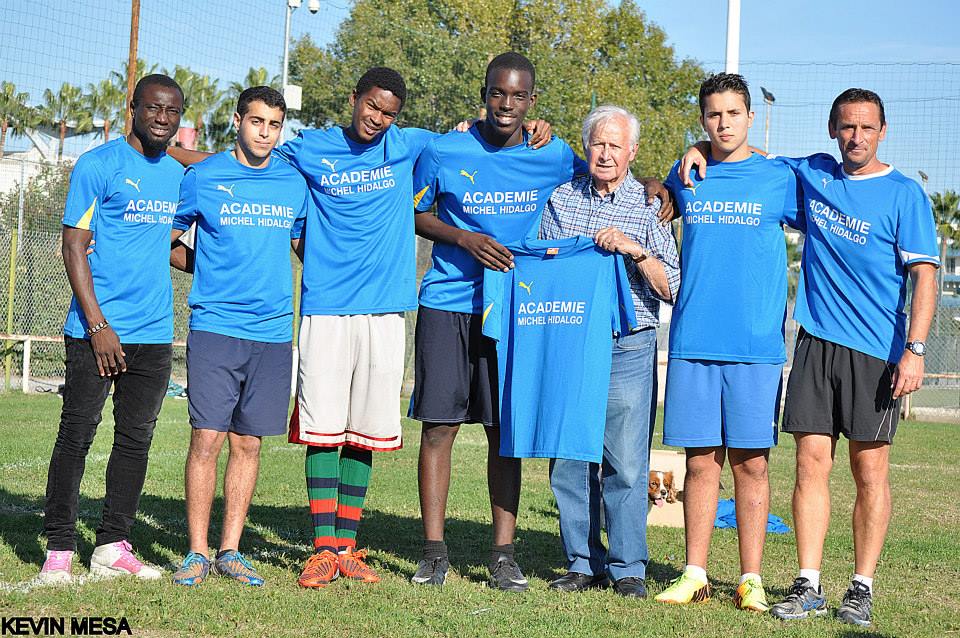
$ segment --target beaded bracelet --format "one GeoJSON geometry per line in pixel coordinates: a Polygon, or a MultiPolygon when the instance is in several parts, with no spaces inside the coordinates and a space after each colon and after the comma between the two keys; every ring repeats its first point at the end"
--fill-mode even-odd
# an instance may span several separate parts
{"type": "Polygon", "coordinates": [[[106,328],[109,324],[105,319],[99,323],[93,326],[88,328],[87,332],[89,336],[93,336],[101,331],[106,328]]]}

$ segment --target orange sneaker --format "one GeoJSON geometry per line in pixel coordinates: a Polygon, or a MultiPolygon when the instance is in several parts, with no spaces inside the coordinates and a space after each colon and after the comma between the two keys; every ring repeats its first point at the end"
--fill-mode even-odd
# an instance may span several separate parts
{"type": "Polygon", "coordinates": [[[321,588],[326,586],[338,577],[338,559],[337,555],[327,549],[319,553],[315,553],[308,558],[302,571],[298,579],[298,583],[301,587],[310,588],[321,588]]]}
{"type": "Polygon", "coordinates": [[[367,550],[363,550],[353,551],[349,549],[342,553],[338,554],[339,568],[339,572],[343,577],[370,583],[376,583],[380,581],[380,578],[375,571],[363,561],[367,556],[367,550]]]}

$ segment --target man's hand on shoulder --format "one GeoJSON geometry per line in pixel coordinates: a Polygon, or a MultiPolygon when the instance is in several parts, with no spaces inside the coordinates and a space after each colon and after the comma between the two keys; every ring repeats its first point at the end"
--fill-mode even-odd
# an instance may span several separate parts
{"type": "Polygon", "coordinates": [[[509,271],[514,265],[512,253],[491,237],[483,234],[469,231],[463,231],[456,244],[471,254],[484,267],[503,272],[509,271]]]}
{"type": "Polygon", "coordinates": [[[666,223],[676,218],[678,214],[675,210],[674,201],[671,193],[667,187],[657,178],[649,177],[642,177],[637,179],[643,186],[647,195],[647,205],[651,204],[656,200],[660,200],[661,205],[658,214],[658,218],[662,223],[666,223]]]}
{"type": "Polygon", "coordinates": [[[924,364],[923,357],[917,355],[909,350],[905,350],[893,373],[891,381],[892,395],[894,400],[916,391],[921,387],[924,373],[924,364]]]}
{"type": "Polygon", "coordinates": [[[529,137],[528,142],[528,146],[537,149],[549,143],[552,137],[552,127],[550,123],[542,119],[525,121],[523,126],[529,137]]]}
{"type": "Polygon", "coordinates": [[[679,177],[685,186],[694,186],[690,174],[695,164],[697,167],[697,173],[701,180],[706,179],[706,173],[707,157],[710,147],[708,142],[701,141],[690,147],[680,160],[680,164],[678,168],[679,177]]]}

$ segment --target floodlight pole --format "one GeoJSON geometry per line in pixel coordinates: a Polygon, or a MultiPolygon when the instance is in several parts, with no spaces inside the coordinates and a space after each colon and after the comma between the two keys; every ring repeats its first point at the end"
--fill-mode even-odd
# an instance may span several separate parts
{"type": "Polygon", "coordinates": [[[727,27],[726,54],[725,73],[739,73],[740,26],[740,10],[741,4],[740,0],[728,0],[727,27]]]}
{"type": "Polygon", "coordinates": [[[129,49],[127,76],[125,131],[128,135],[132,130],[132,110],[129,108],[132,101],[136,82],[138,51],[138,38],[140,11],[140,0],[131,0],[131,15],[129,49]]]}
{"type": "MultiPolygon", "coordinates": [[[[286,13],[284,35],[281,93],[286,97],[289,77],[289,47],[292,12],[301,6],[302,0],[286,0],[286,13]]],[[[281,131],[281,143],[286,140],[287,123],[285,118],[284,125],[281,131]]]]}

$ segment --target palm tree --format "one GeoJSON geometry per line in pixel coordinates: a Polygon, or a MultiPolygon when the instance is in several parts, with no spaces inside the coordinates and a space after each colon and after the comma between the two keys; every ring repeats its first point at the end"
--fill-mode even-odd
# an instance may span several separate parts
{"type": "Polygon", "coordinates": [[[15,135],[22,134],[29,118],[30,108],[26,103],[30,96],[25,92],[18,92],[14,84],[3,80],[0,84],[0,158],[2,158],[8,129],[15,135]]]}
{"type": "Polygon", "coordinates": [[[931,197],[932,206],[940,245],[940,263],[939,274],[938,303],[942,295],[944,276],[944,271],[946,267],[946,256],[948,243],[960,244],[960,194],[952,190],[933,193],[931,197]]]}
{"type": "Polygon", "coordinates": [[[208,121],[208,136],[214,149],[223,151],[234,141],[233,122],[233,116],[240,93],[247,88],[255,86],[269,86],[279,90],[280,80],[279,76],[270,76],[268,71],[264,67],[254,68],[250,67],[242,83],[232,81],[208,121]]]}
{"type": "Polygon", "coordinates": [[[84,132],[92,129],[92,119],[88,111],[84,107],[84,97],[80,87],[67,83],[63,83],[60,89],[55,93],[48,88],[43,92],[44,102],[39,112],[41,122],[55,128],[59,128],[58,162],[62,161],[63,147],[68,128],[72,128],[77,132],[84,132]]]}
{"type": "Polygon", "coordinates": [[[111,129],[122,128],[124,124],[125,108],[125,91],[109,79],[105,79],[96,84],[87,84],[86,107],[94,118],[102,119],[104,143],[109,142],[111,129]]]}
{"type": "Polygon", "coordinates": [[[208,147],[205,141],[206,128],[205,121],[207,114],[215,108],[223,93],[218,89],[216,80],[212,80],[209,76],[196,73],[188,68],[176,65],[172,74],[168,70],[163,71],[175,80],[183,90],[185,95],[185,104],[183,119],[194,124],[197,134],[197,148],[202,151],[208,147]]]}

